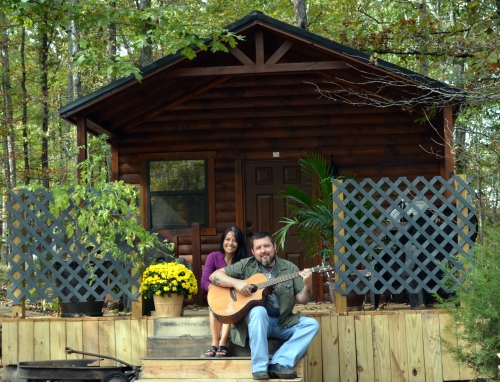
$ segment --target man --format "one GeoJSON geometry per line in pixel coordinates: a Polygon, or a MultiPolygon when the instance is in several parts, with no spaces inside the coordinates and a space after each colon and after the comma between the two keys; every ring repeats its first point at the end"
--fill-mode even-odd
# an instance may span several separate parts
{"type": "MultiPolygon", "coordinates": [[[[253,380],[266,380],[270,378],[294,379],[297,375],[293,368],[298,361],[304,354],[308,346],[319,330],[319,325],[315,319],[291,314],[295,303],[308,304],[312,294],[312,273],[308,268],[299,273],[302,278],[298,277],[275,285],[274,290],[265,300],[265,306],[259,306],[252,308],[246,317],[233,325],[231,329],[231,342],[244,347],[248,332],[251,355],[253,380]],[[287,340],[269,361],[268,342],[269,337],[287,340]]],[[[216,285],[234,288],[241,293],[247,296],[251,295],[251,285],[243,281],[257,273],[262,273],[269,279],[299,272],[298,268],[292,263],[276,256],[276,245],[273,238],[269,233],[263,231],[255,234],[251,240],[251,248],[254,256],[243,260],[235,264],[215,271],[210,277],[211,282],[216,285]]]]}

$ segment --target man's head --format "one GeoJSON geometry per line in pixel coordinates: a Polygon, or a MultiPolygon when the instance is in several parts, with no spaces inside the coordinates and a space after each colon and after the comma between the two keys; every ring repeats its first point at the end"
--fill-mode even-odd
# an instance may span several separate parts
{"type": "Polygon", "coordinates": [[[270,266],[274,265],[276,249],[276,245],[272,236],[272,235],[264,231],[260,231],[255,234],[251,239],[251,249],[254,256],[256,260],[264,266],[270,266]]]}

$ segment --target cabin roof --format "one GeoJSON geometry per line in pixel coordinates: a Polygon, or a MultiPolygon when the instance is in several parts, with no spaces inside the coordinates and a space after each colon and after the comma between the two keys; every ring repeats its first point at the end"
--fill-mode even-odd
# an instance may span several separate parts
{"type": "MultiPolygon", "coordinates": [[[[370,67],[372,71],[390,75],[418,85],[422,85],[427,89],[435,92],[437,99],[455,99],[454,108],[465,101],[465,91],[455,88],[444,83],[382,60],[378,58],[376,64],[370,60],[370,55],[291,25],[272,18],[260,12],[256,11],[229,25],[225,29],[236,34],[243,33],[253,27],[258,25],[279,34],[294,38],[313,47],[319,48],[344,58],[349,62],[359,63],[366,67],[370,67]]],[[[113,97],[117,94],[132,86],[136,86],[149,78],[154,77],[163,72],[170,67],[179,68],[178,64],[188,67],[199,59],[199,54],[212,54],[198,50],[196,58],[191,61],[179,52],[164,57],[141,69],[142,78],[140,82],[132,75],[113,82],[59,109],[59,116],[75,124],[77,115],[86,115],[92,121],[92,116],[86,112],[93,109],[94,105],[98,104],[113,97]]],[[[103,126],[106,131],[106,124],[101,121],[95,121],[95,126],[103,126]]],[[[210,40],[205,41],[208,45],[210,40]]]]}

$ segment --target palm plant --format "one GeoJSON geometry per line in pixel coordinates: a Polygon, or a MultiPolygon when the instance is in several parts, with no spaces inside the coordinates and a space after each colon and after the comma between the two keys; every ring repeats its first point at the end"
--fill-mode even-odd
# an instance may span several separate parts
{"type": "Polygon", "coordinates": [[[321,154],[314,153],[305,153],[305,158],[298,159],[302,174],[309,178],[310,193],[306,190],[300,189],[296,184],[287,184],[285,190],[280,193],[280,197],[288,199],[289,215],[279,222],[285,225],[274,234],[278,247],[284,248],[287,233],[294,228],[307,250],[307,255],[311,257],[319,255],[324,263],[333,256],[333,224],[332,181],[334,174],[334,169],[321,154]]]}

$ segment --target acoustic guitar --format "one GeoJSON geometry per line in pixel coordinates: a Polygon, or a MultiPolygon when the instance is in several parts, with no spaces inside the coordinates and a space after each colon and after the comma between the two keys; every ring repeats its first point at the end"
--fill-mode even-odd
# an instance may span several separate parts
{"type": "MultiPolygon", "coordinates": [[[[252,286],[252,295],[246,296],[235,289],[213,285],[209,288],[207,299],[211,310],[217,320],[222,323],[228,324],[232,324],[240,320],[246,316],[251,308],[264,305],[265,299],[273,290],[274,285],[302,276],[297,272],[268,280],[264,274],[258,273],[245,280],[248,284],[252,286]]],[[[329,266],[318,266],[310,269],[313,273],[322,273],[334,269],[329,266]]]]}

